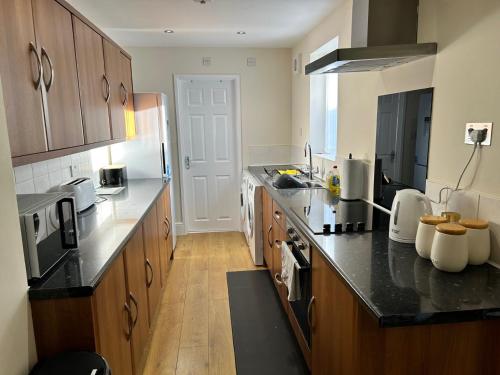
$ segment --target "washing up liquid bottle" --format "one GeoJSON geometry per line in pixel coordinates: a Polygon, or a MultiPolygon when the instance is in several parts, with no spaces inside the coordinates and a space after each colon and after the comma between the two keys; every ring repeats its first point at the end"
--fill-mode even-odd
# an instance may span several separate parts
{"type": "Polygon", "coordinates": [[[332,176],[328,183],[329,189],[335,196],[339,196],[340,194],[340,175],[338,169],[339,168],[335,165],[332,170],[332,176]]]}

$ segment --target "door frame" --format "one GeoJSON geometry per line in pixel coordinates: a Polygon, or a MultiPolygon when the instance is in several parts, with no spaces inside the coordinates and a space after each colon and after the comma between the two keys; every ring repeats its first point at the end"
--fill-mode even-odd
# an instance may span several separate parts
{"type": "MultiPolygon", "coordinates": [[[[184,233],[191,233],[187,217],[187,204],[184,193],[184,187],[186,184],[183,167],[183,146],[180,137],[181,137],[180,130],[181,121],[179,101],[181,96],[181,82],[191,80],[229,80],[234,86],[234,114],[236,142],[236,173],[237,181],[241,182],[241,177],[243,168],[242,159],[242,132],[241,109],[241,94],[240,75],[232,74],[174,74],[174,91],[175,103],[176,125],[176,139],[178,147],[178,160],[180,179],[180,189],[181,205],[183,213],[184,233]]],[[[240,182],[237,186],[239,197],[240,182]]],[[[239,212],[239,203],[238,205],[238,214],[239,212]]],[[[239,220],[239,216],[235,220],[239,220]]]]}

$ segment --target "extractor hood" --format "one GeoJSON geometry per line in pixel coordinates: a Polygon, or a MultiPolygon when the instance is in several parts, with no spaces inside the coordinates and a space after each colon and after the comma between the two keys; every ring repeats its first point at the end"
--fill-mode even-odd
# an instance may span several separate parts
{"type": "Polygon", "coordinates": [[[352,19],[351,48],[339,48],[305,66],[305,74],[343,73],[355,72],[378,71],[420,59],[437,53],[437,43],[417,43],[418,15],[418,0],[353,0],[352,19]]]}

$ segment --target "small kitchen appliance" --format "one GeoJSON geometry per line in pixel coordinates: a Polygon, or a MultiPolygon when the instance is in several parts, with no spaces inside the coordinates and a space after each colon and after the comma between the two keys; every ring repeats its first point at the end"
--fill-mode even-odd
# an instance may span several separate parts
{"type": "Polygon", "coordinates": [[[28,194],[18,195],[17,199],[24,252],[27,275],[29,283],[45,275],[72,249],[77,248],[79,244],[77,219],[75,198],[68,193],[62,192],[57,193],[35,194],[28,194]]]}
{"type": "Polygon", "coordinates": [[[102,186],[112,186],[114,187],[119,186],[123,186],[127,178],[127,167],[123,164],[115,164],[113,165],[109,165],[104,167],[100,169],[99,173],[100,177],[100,182],[102,186]]]}
{"type": "Polygon", "coordinates": [[[397,192],[393,201],[390,220],[389,231],[389,238],[395,241],[405,243],[415,243],[419,220],[421,216],[432,214],[432,208],[429,198],[419,191],[414,189],[404,189],[397,192]]]}
{"type": "Polygon", "coordinates": [[[96,201],[96,195],[94,186],[92,181],[88,178],[76,178],[64,183],[60,185],[59,190],[70,193],[75,197],[76,211],[81,212],[92,206],[96,201]]]}

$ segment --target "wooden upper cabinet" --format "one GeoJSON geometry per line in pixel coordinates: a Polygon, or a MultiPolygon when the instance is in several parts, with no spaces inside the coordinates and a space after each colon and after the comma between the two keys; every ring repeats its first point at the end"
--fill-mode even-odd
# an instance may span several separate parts
{"type": "Polygon", "coordinates": [[[75,42],[80,94],[84,128],[85,142],[87,144],[111,140],[111,132],[109,119],[108,102],[110,98],[110,88],[109,81],[106,75],[105,69],[103,47],[103,38],[96,32],[82,21],[73,16],[73,22],[75,37],[75,42]]]}
{"type": "Polygon", "coordinates": [[[71,13],[54,0],[37,0],[32,2],[37,45],[43,67],[43,89],[46,94],[46,129],[48,138],[49,150],[54,150],[82,145],[84,144],[84,139],[81,112],[77,70],[71,13]]]}
{"type": "Polygon", "coordinates": [[[121,253],[120,256],[114,261],[97,288],[93,297],[92,304],[94,308],[94,320],[97,326],[96,349],[107,361],[112,369],[113,374],[128,375],[132,375],[132,368],[130,340],[132,312],[127,300],[125,281],[125,272],[123,256],[121,253]]]}
{"type": "Polygon", "coordinates": [[[35,48],[36,44],[31,2],[30,0],[0,1],[0,73],[3,89],[3,95],[6,112],[6,117],[12,157],[20,156],[47,151],[47,145],[43,114],[42,97],[40,86],[36,83],[41,77],[39,55],[35,48]]]}
{"type": "Polygon", "coordinates": [[[149,318],[146,279],[146,270],[144,264],[145,260],[143,242],[143,233],[142,228],[139,228],[127,244],[124,252],[126,273],[128,302],[132,313],[132,333],[131,337],[132,351],[132,355],[134,367],[134,373],[138,374],[141,373],[143,359],[149,332],[149,318]]]}
{"type": "Polygon", "coordinates": [[[158,237],[159,230],[158,230],[156,206],[153,206],[147,215],[143,223],[144,245],[144,249],[146,265],[147,288],[149,307],[149,315],[150,321],[152,320],[160,299],[161,293],[161,276],[160,257],[158,237]]]}
{"type": "Polygon", "coordinates": [[[273,239],[272,226],[273,218],[272,203],[272,199],[269,193],[264,189],[262,189],[263,215],[263,247],[264,259],[267,266],[271,273],[273,269],[273,239]]]}
{"type": "Polygon", "coordinates": [[[122,55],[121,50],[107,40],[103,40],[105,64],[106,73],[110,84],[110,90],[109,107],[112,130],[112,138],[116,140],[126,138],[125,108],[128,103],[126,102],[125,91],[126,88],[123,82],[122,65],[122,55]]]}

